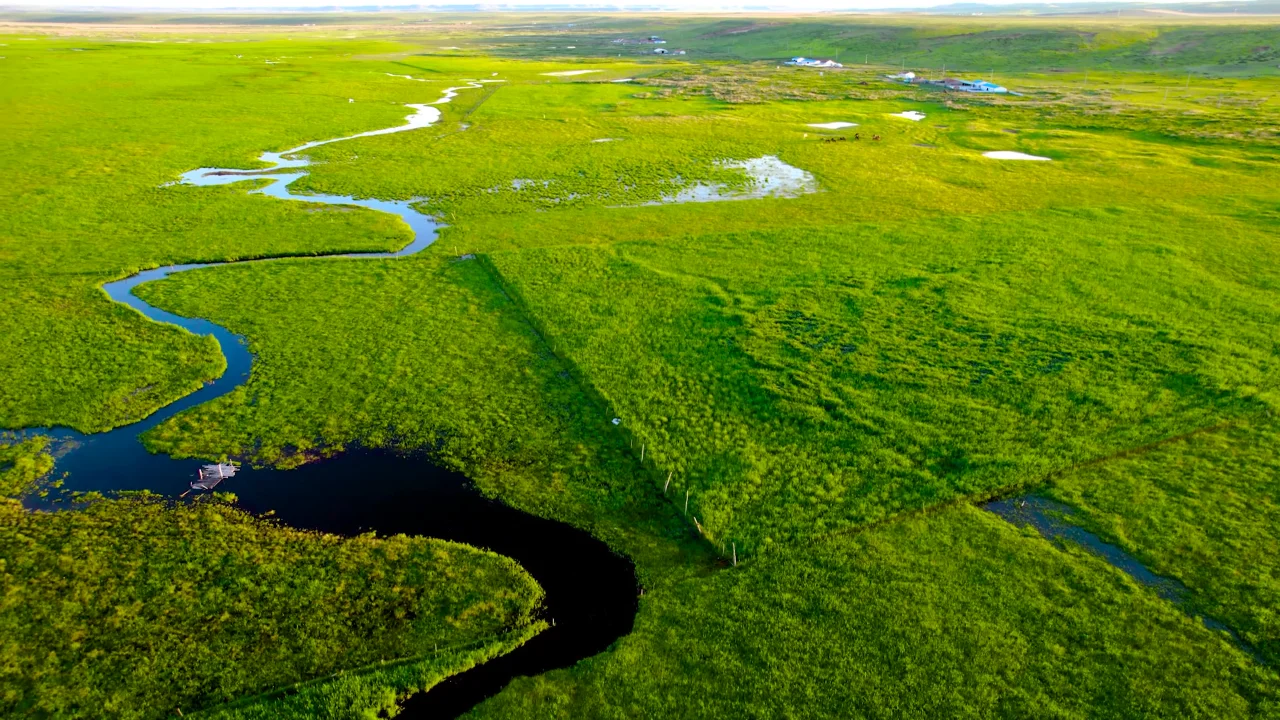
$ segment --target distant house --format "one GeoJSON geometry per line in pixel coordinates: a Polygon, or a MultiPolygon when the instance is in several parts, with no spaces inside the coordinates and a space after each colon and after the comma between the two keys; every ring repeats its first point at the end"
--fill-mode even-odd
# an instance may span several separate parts
{"type": "Polygon", "coordinates": [[[962,81],[961,90],[969,92],[996,93],[1009,93],[1007,88],[988,81],[978,80],[973,81],[962,81]]]}
{"type": "Polygon", "coordinates": [[[980,80],[966,80],[955,78],[945,78],[941,80],[931,80],[915,76],[909,79],[904,76],[912,73],[887,76],[892,80],[931,86],[941,86],[947,90],[960,92],[983,93],[1017,94],[1004,87],[988,81],[980,80]]]}
{"type": "Polygon", "coordinates": [[[840,63],[830,59],[815,59],[796,56],[785,64],[796,66],[805,67],[832,68],[839,68],[844,66],[840,63]]]}
{"type": "Polygon", "coordinates": [[[910,84],[915,82],[917,78],[916,73],[909,71],[889,75],[888,79],[904,82],[910,84]]]}
{"type": "Polygon", "coordinates": [[[669,54],[668,50],[664,48],[655,48],[653,51],[654,54],[669,54]]]}

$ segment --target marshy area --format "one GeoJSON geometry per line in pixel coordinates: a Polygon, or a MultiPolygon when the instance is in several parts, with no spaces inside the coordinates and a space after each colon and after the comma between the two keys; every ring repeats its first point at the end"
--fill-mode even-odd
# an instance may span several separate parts
{"type": "Polygon", "coordinates": [[[0,85],[21,113],[7,113],[0,268],[10,292],[0,327],[0,426],[19,432],[0,441],[0,568],[8,673],[0,678],[0,714],[135,717],[457,716],[480,717],[1267,717],[1280,707],[1277,454],[1278,178],[1277,26],[1264,22],[985,18],[708,18],[446,14],[261,25],[201,26],[152,17],[87,25],[47,19],[0,28],[0,85]],[[998,79],[1018,96],[948,93],[886,81],[886,74],[946,71],[998,79]],[[785,66],[814,37],[843,68],[785,66]],[[210,489],[189,488],[209,464],[236,468],[210,489]],[[686,55],[655,55],[656,37],[686,55]]]}

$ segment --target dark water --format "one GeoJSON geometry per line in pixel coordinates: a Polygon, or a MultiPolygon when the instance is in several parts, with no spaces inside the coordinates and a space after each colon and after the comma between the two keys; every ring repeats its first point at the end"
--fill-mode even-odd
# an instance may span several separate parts
{"type": "MultiPolygon", "coordinates": [[[[546,593],[542,617],[554,625],[514,651],[469,670],[409,699],[400,718],[453,718],[500,690],[514,677],[566,667],[602,651],[631,630],[637,606],[638,586],[632,563],[589,534],[565,524],[529,515],[482,496],[463,475],[435,466],[425,457],[372,450],[356,450],[289,471],[243,469],[217,488],[237,494],[239,506],[256,514],[274,510],[277,518],[290,526],[350,536],[373,530],[383,535],[399,533],[440,538],[485,548],[514,559],[540,583],[546,593]]],[[[171,496],[185,490],[200,461],[179,461],[143,452],[135,437],[132,444],[119,444],[108,434],[88,438],[111,442],[68,453],[58,461],[58,471],[72,468],[66,487],[75,490],[144,489],[171,496]],[[107,472],[84,461],[87,456],[109,463],[107,472]],[[123,451],[114,458],[109,450],[123,451]]]]}
{"type": "Polygon", "coordinates": [[[1106,542],[1097,535],[1069,522],[1075,511],[1072,507],[1037,495],[1028,495],[985,503],[981,507],[1016,525],[1032,527],[1047,539],[1062,539],[1075,543],[1126,573],[1139,583],[1152,589],[1162,598],[1169,601],[1188,614],[1199,619],[1207,629],[1228,633],[1237,647],[1261,663],[1261,656],[1233,629],[1220,621],[1194,612],[1189,605],[1190,590],[1180,581],[1154,573],[1136,558],[1121,548],[1106,542]]]}
{"type": "MultiPolygon", "coordinates": [[[[370,531],[428,536],[486,548],[518,561],[545,589],[544,616],[553,626],[513,652],[472,669],[410,699],[401,717],[454,717],[503,688],[514,676],[539,674],[599,653],[631,629],[637,607],[638,586],[632,563],[589,534],[567,525],[529,515],[482,497],[462,475],[436,467],[423,457],[360,449],[289,471],[243,469],[216,489],[236,493],[243,508],[256,513],[274,511],[281,521],[296,527],[346,535],[370,531]]],[[[28,428],[21,432],[55,437],[56,475],[66,474],[66,489],[76,491],[148,490],[172,498],[187,490],[203,462],[147,453],[137,436],[185,409],[224,395],[248,380],[253,360],[241,337],[204,319],[182,317],[147,304],[131,293],[137,285],[176,273],[225,263],[173,265],[143,272],[103,287],[112,299],[131,306],[153,321],[172,323],[200,335],[214,335],[228,361],[224,376],[136,423],[104,433],[86,435],[64,428],[28,428]]],[[[348,138],[306,144],[282,153],[263,153],[263,160],[295,172],[263,175],[223,168],[205,168],[183,175],[184,184],[209,185],[266,179],[272,182],[254,191],[282,199],[364,207],[399,215],[414,232],[412,242],[397,252],[342,254],[343,260],[389,261],[419,252],[436,240],[439,225],[406,202],[323,195],[293,195],[288,188],[310,161],[285,155],[348,138]]],[[[433,121],[430,106],[411,106],[419,110],[408,125],[360,135],[367,136],[425,127],[433,121]]],[[[51,501],[32,498],[29,503],[36,509],[54,509],[51,501]]],[[[449,101],[461,88],[448,88],[438,103],[449,101]]]]}
{"type": "Polygon", "coordinates": [[[481,496],[462,475],[436,467],[422,458],[362,449],[291,471],[243,471],[222,484],[239,495],[241,506],[255,512],[275,510],[279,519],[292,526],[348,535],[371,530],[441,538],[486,548],[518,561],[546,590],[543,618],[554,625],[510,654],[491,660],[409,699],[400,718],[453,718],[503,688],[514,676],[538,674],[569,665],[605,650],[618,638],[630,632],[637,607],[638,587],[632,563],[588,534],[564,524],[532,516],[481,496]]]}

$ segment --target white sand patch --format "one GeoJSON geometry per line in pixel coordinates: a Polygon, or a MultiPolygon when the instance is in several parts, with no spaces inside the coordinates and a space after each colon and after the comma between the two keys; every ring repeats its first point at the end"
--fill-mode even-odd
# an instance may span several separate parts
{"type": "Polygon", "coordinates": [[[911,110],[898,113],[889,114],[892,116],[907,119],[913,121],[918,121],[922,120],[926,117],[925,114],[914,110],[911,110]]]}
{"type": "Polygon", "coordinates": [[[838,121],[834,122],[822,123],[812,123],[806,124],[810,127],[834,130],[857,126],[857,123],[838,121]]]}
{"type": "Polygon", "coordinates": [[[586,70],[575,70],[543,73],[540,75],[558,77],[564,77],[575,76],[593,73],[602,72],[600,69],[588,69],[586,70]]]}
{"type": "Polygon", "coordinates": [[[617,141],[619,138],[598,138],[591,141],[593,143],[603,143],[617,141]]]}
{"type": "Polygon", "coordinates": [[[982,154],[985,157],[1000,160],[1048,161],[1052,159],[1048,157],[1037,156],[1015,151],[991,151],[982,154]]]}
{"type": "Polygon", "coordinates": [[[439,46],[438,49],[445,50],[460,50],[461,48],[457,46],[439,46]]]}
{"type": "Polygon", "coordinates": [[[420,78],[416,78],[408,75],[400,75],[389,73],[384,73],[388,76],[397,78],[401,78],[413,81],[427,82],[430,80],[420,78]]]}
{"type": "Polygon", "coordinates": [[[615,83],[619,83],[632,82],[634,78],[624,78],[620,79],[611,80],[610,82],[615,83]]]}

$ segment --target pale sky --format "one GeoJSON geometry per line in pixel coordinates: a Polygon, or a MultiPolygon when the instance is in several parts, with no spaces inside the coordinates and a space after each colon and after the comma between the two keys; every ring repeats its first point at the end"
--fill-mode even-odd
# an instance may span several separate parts
{"type": "MultiPolygon", "coordinates": [[[[428,5],[483,5],[487,10],[516,9],[531,6],[581,6],[584,10],[610,6],[651,8],[658,7],[670,10],[761,12],[765,7],[770,11],[790,11],[801,12],[890,8],[926,7],[962,1],[989,4],[1021,4],[1038,0],[750,0],[737,2],[708,0],[637,0],[592,2],[587,0],[505,0],[501,2],[485,3],[472,0],[348,0],[336,2],[323,0],[20,0],[9,7],[125,9],[160,9],[169,10],[325,8],[339,7],[382,6],[394,11],[395,7],[415,4],[428,5]]],[[[1066,2],[1087,2],[1104,0],[1062,0],[1066,2]]],[[[1176,2],[1180,0],[1157,0],[1161,2],[1176,2]]]]}

